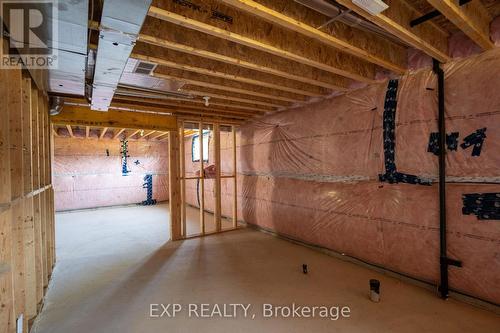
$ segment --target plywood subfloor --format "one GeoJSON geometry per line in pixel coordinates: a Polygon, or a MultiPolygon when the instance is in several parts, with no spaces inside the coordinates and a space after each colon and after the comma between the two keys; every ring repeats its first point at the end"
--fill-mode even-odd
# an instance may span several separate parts
{"type": "Polygon", "coordinates": [[[114,208],[58,214],[56,228],[58,259],[42,312],[37,319],[34,328],[34,333],[186,332],[420,332],[499,332],[500,316],[470,306],[453,300],[443,301],[428,291],[309,249],[254,230],[244,229],[207,237],[166,243],[168,236],[168,213],[166,204],[157,206],[114,208]],[[179,303],[185,305],[192,303],[250,303],[257,318],[187,319],[187,311],[174,318],[148,318],[150,303],[179,303]],[[264,319],[260,316],[262,303],[290,305],[294,303],[308,305],[331,305],[350,306],[351,318],[334,321],[326,319],[264,319]],[[377,304],[370,302],[367,296],[369,278],[378,278],[382,285],[382,301],[377,304]],[[302,263],[308,263],[309,275],[302,274],[302,263]]]}

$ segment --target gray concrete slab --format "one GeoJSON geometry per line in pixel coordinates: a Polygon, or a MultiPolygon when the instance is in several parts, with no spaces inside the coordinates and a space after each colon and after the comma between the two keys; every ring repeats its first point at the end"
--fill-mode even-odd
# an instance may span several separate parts
{"type": "Polygon", "coordinates": [[[33,328],[34,333],[187,332],[443,332],[500,332],[500,316],[454,300],[443,301],[429,291],[350,263],[254,230],[246,229],[178,242],[168,242],[168,205],[113,208],[56,214],[57,262],[45,301],[45,305],[33,328]],[[293,305],[350,307],[350,317],[336,320],[317,318],[263,318],[262,304],[293,305]],[[241,310],[237,318],[201,318],[189,317],[188,307],[190,303],[227,304],[252,304],[246,319],[241,310]],[[175,303],[182,304],[183,310],[174,318],[150,318],[150,305],[175,303]],[[382,287],[381,303],[372,303],[368,298],[368,281],[372,278],[380,279],[382,287]],[[302,274],[302,263],[308,263],[309,275],[302,274]]]}

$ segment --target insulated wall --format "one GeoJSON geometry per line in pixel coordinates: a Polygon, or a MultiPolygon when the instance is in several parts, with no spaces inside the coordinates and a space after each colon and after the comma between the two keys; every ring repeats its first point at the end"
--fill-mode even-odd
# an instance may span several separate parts
{"type": "MultiPolygon", "coordinates": [[[[429,180],[430,185],[382,182],[379,177],[386,173],[388,152],[384,150],[384,111],[388,82],[373,85],[336,97],[303,107],[264,117],[242,126],[238,143],[239,159],[239,214],[245,221],[293,238],[322,246],[407,275],[436,284],[439,280],[439,236],[438,157],[428,150],[431,133],[437,131],[437,78],[432,71],[425,69],[405,76],[399,80],[394,128],[395,134],[394,162],[398,172],[417,176],[424,183],[429,180]]],[[[448,257],[463,261],[463,268],[449,267],[450,288],[498,304],[500,298],[500,220],[479,218],[475,215],[464,215],[462,195],[474,193],[500,193],[500,50],[496,49],[483,54],[445,65],[445,92],[447,134],[458,132],[458,147],[450,146],[446,156],[447,171],[448,257]],[[471,153],[474,147],[460,147],[468,136],[485,127],[486,133],[479,155],[471,153]]]]}
{"type": "MultiPolygon", "coordinates": [[[[232,132],[220,131],[221,175],[233,175],[233,136],[232,132]]],[[[231,217],[233,213],[233,180],[225,179],[221,179],[221,214],[225,217],[231,217]]],[[[184,137],[184,148],[185,170],[187,176],[194,176],[200,167],[200,162],[192,162],[192,145],[193,135],[184,137]]],[[[204,183],[205,201],[205,211],[214,212],[215,202],[215,183],[214,179],[207,178],[204,183]]],[[[198,195],[200,195],[200,190],[196,180],[186,181],[186,203],[195,207],[199,207],[198,200],[198,195]]],[[[213,131],[210,131],[209,135],[205,135],[208,139],[208,161],[204,161],[204,168],[215,165],[215,148],[213,135],[213,131]]]]}
{"type": "Polygon", "coordinates": [[[146,182],[144,178],[147,174],[152,176],[153,199],[160,201],[168,200],[168,141],[163,141],[142,139],[128,141],[127,172],[125,176],[122,171],[122,142],[118,139],[99,138],[57,137],[54,143],[54,175],[55,205],[57,211],[139,203],[147,200],[147,188],[143,187],[146,182]]]}

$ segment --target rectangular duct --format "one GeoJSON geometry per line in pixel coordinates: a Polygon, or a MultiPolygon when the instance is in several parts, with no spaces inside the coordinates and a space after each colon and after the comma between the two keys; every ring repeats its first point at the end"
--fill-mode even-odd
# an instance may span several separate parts
{"type": "Polygon", "coordinates": [[[48,80],[47,91],[54,93],[58,93],[83,96],[85,89],[85,66],[87,58],[88,32],[88,21],[89,1],[59,0],[57,2],[58,13],[56,17],[49,17],[49,21],[56,20],[57,26],[57,34],[53,35],[54,39],[49,43],[50,47],[57,47],[58,51],[58,66],[55,68],[49,68],[47,72],[48,80]]]}
{"type": "Polygon", "coordinates": [[[107,111],[110,105],[119,82],[149,9],[152,0],[105,0],[104,3],[99,34],[99,39],[92,92],[91,101],[91,109],[98,111],[107,111]]]}

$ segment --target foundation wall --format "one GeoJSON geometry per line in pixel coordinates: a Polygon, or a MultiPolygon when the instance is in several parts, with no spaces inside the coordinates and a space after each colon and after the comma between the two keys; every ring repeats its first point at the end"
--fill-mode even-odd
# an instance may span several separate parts
{"type": "MultiPolygon", "coordinates": [[[[388,81],[373,85],[317,103],[261,118],[241,127],[238,140],[239,182],[238,192],[239,216],[247,222],[305,242],[316,244],[434,284],[439,284],[439,238],[438,157],[428,150],[430,134],[437,131],[437,80],[431,70],[423,69],[402,77],[399,81],[395,127],[395,161],[398,172],[411,174],[431,181],[432,185],[415,185],[407,183],[390,184],[379,180],[379,175],[385,173],[384,130],[384,105],[388,81]]],[[[500,48],[485,53],[445,65],[446,133],[459,132],[458,150],[447,150],[446,162],[447,166],[448,256],[462,261],[463,268],[449,267],[450,287],[454,290],[500,305],[500,220],[481,220],[475,215],[463,215],[462,195],[473,193],[500,193],[500,119],[500,48]],[[466,137],[483,128],[487,129],[480,156],[472,156],[472,147],[463,150],[460,146],[466,137]]]]}
{"type": "Polygon", "coordinates": [[[54,142],[54,176],[55,206],[58,211],[140,203],[147,199],[144,176],[149,174],[153,176],[153,199],[160,201],[168,200],[168,141],[129,140],[128,144],[127,175],[122,175],[121,143],[119,139],[110,139],[57,137],[54,142]]]}

